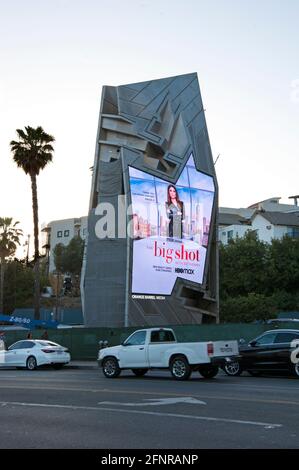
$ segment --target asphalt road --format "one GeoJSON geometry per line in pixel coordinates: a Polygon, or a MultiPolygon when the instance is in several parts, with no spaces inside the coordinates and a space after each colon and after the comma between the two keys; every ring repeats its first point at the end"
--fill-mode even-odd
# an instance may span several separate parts
{"type": "Polygon", "coordinates": [[[144,378],[137,378],[128,371],[116,379],[106,379],[99,370],[65,368],[59,371],[49,370],[26,371],[22,370],[0,370],[0,449],[20,448],[111,449],[141,448],[146,449],[198,449],[299,448],[299,425],[298,421],[299,395],[299,380],[295,378],[279,377],[254,378],[246,375],[234,378],[228,377],[221,372],[215,379],[207,380],[195,372],[189,381],[183,382],[174,381],[168,372],[149,372],[144,378]]]}

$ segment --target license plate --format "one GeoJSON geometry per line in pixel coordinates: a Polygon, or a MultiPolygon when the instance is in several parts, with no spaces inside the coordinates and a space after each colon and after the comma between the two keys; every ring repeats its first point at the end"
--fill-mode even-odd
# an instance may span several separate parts
{"type": "Polygon", "coordinates": [[[57,351],[57,354],[62,354],[64,352],[60,351],[57,351]]]}

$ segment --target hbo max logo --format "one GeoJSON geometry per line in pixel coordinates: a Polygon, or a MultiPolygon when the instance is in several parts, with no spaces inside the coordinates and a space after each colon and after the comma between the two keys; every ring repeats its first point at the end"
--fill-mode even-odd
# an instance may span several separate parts
{"type": "Polygon", "coordinates": [[[175,273],[186,274],[194,274],[194,269],[189,269],[185,268],[187,269],[179,268],[175,268],[175,273]]]}

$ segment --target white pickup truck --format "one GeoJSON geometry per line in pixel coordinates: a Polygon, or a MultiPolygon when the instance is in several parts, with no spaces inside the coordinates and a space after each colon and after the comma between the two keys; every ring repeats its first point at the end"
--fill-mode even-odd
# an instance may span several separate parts
{"type": "Polygon", "coordinates": [[[183,343],[178,343],[172,329],[164,328],[150,328],[136,331],[129,336],[121,345],[100,349],[98,356],[98,363],[107,378],[115,378],[125,369],[131,369],[136,376],[143,376],[150,369],[169,369],[173,377],[178,380],[184,380],[188,379],[193,371],[198,371],[204,378],[213,378],[218,372],[219,366],[223,366],[228,362],[234,361],[239,354],[238,341],[195,342],[183,343]]]}

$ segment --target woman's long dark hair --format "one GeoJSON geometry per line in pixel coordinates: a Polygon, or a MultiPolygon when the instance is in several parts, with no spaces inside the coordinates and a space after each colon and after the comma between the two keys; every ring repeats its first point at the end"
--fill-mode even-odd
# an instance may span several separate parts
{"type": "Polygon", "coordinates": [[[169,189],[172,188],[174,188],[176,195],[176,200],[178,204],[182,209],[183,204],[181,200],[180,201],[179,196],[177,190],[174,185],[170,184],[169,183],[167,190],[167,203],[169,206],[172,202],[171,203],[171,198],[169,193],[169,189]]]}

